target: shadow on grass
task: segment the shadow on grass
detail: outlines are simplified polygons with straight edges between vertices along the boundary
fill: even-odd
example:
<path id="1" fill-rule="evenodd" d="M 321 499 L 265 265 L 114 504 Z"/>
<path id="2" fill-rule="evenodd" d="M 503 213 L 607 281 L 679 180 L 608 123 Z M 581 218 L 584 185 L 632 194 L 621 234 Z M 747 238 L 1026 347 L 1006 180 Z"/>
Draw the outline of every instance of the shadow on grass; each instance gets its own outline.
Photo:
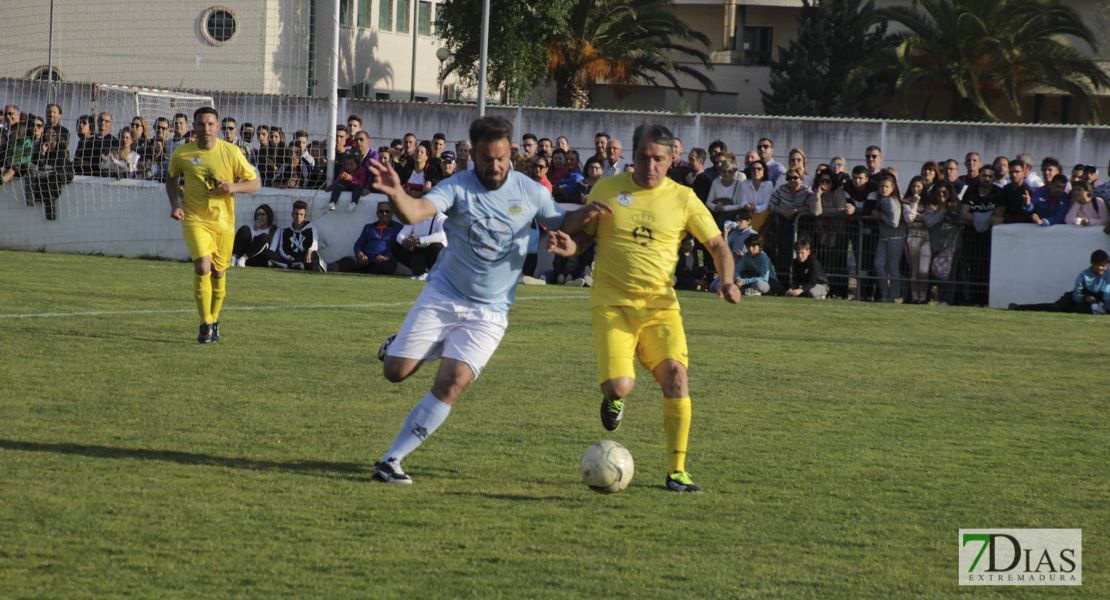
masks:
<path id="1" fill-rule="evenodd" d="M 179 463 L 185 465 L 211 466 L 260 471 L 280 471 L 320 476 L 340 477 L 370 481 L 370 469 L 359 463 L 316 461 L 290 461 L 284 462 L 244 458 L 213 456 L 215 455 L 165 450 L 135 449 L 66 443 L 45 443 L 0 439 L 0 449 L 76 455 L 94 458 L 150 460 Z"/>

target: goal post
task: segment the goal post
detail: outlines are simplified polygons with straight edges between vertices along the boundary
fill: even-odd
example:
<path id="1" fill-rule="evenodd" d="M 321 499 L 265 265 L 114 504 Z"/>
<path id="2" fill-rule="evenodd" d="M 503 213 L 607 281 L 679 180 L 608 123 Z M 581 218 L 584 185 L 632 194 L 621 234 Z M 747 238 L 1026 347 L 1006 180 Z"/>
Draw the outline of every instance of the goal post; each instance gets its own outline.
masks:
<path id="1" fill-rule="evenodd" d="M 215 107 L 215 102 L 212 96 L 177 91 L 109 84 L 94 84 L 92 93 L 94 114 L 105 112 L 125 118 L 132 116 L 142 116 L 150 126 L 160 117 L 172 121 L 175 114 L 186 114 L 191 124 L 193 112 L 202 107 Z"/>

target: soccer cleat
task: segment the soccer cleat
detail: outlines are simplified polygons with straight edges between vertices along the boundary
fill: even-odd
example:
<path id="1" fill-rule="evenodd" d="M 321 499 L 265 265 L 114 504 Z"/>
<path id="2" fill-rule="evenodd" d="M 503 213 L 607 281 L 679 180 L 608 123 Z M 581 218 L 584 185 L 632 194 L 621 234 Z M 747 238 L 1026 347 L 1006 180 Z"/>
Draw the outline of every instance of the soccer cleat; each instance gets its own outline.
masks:
<path id="1" fill-rule="evenodd" d="M 669 490 L 677 492 L 704 492 L 701 487 L 693 483 L 689 474 L 684 471 L 676 471 L 668 476 L 666 480 L 665 485 Z"/>
<path id="2" fill-rule="evenodd" d="M 375 464 L 372 475 L 372 478 L 388 483 L 412 484 L 412 478 L 403 472 L 398 461 L 392 459 L 381 462 Z"/>
<path id="3" fill-rule="evenodd" d="M 211 330 L 211 342 L 216 342 L 220 341 L 219 326 L 218 320 L 217 322 L 212 323 Z"/>
<path id="4" fill-rule="evenodd" d="M 197 341 L 203 344 L 215 341 L 212 336 L 213 323 L 201 323 L 199 330 Z"/>
<path id="5" fill-rule="evenodd" d="M 396 338 L 396 334 L 395 334 L 388 337 L 383 341 L 378 350 L 377 356 L 380 361 L 384 362 L 387 355 L 387 349 Z"/>
<path id="6" fill-rule="evenodd" d="M 609 431 L 614 431 L 619 427 L 623 414 L 623 400 L 613 400 L 603 399 L 600 410 L 602 425 Z"/>

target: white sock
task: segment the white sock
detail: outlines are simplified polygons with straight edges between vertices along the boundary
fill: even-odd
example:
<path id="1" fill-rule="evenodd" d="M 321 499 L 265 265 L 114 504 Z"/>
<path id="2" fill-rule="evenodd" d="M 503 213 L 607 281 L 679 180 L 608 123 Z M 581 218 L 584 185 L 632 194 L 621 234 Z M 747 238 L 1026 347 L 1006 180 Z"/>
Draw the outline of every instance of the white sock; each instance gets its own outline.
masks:
<path id="1" fill-rule="evenodd" d="M 408 454 L 414 450 L 445 421 L 451 410 L 451 406 L 441 401 L 429 392 L 412 410 L 406 419 L 389 450 L 382 461 L 395 460 L 399 462 Z"/>

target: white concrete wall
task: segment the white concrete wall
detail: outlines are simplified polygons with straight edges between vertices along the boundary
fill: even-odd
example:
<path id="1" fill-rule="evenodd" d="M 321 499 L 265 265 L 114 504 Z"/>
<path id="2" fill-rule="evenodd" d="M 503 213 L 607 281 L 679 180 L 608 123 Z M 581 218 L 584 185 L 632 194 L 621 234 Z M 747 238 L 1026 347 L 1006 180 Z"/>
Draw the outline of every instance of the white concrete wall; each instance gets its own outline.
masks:
<path id="1" fill-rule="evenodd" d="M 1012 302 L 1022 304 L 1053 302 L 1073 286 L 1077 275 L 1090 265 L 1090 254 L 1099 248 L 1110 252 L 1110 238 L 1102 232 L 1102 227 L 1084 227 L 1073 225 L 1042 227 L 1031 224 L 1015 224 L 995 227 L 992 233 L 990 292 L 990 307 L 1005 308 Z"/>

